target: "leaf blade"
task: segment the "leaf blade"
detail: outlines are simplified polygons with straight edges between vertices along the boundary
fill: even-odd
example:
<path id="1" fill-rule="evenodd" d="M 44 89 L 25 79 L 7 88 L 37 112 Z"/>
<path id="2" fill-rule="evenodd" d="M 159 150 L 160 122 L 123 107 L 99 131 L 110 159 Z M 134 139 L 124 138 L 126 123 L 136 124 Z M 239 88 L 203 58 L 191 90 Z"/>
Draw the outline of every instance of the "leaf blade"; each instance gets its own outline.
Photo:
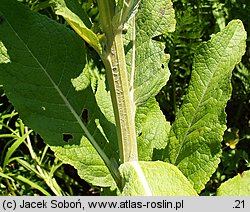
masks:
<path id="1" fill-rule="evenodd" d="M 84 42 L 73 32 L 65 27 L 51 20 L 46 17 L 32 12 L 21 4 L 14 1 L 2 0 L 3 4 L 0 5 L 0 14 L 4 17 L 4 21 L 0 24 L 1 53 L 0 70 L 1 82 L 4 86 L 6 94 L 17 110 L 25 123 L 41 135 L 45 142 L 56 149 L 59 156 L 60 154 L 59 147 L 66 148 L 69 146 L 75 147 L 82 144 L 80 140 L 88 138 L 91 143 L 81 156 L 83 161 L 88 159 L 91 155 L 95 155 L 96 161 L 99 165 L 99 171 L 108 173 L 117 171 L 113 162 L 110 161 L 107 155 L 112 156 L 116 162 L 117 155 L 113 148 L 117 138 L 109 133 L 115 129 L 113 123 L 109 122 L 100 110 L 97 104 L 93 90 L 89 87 L 79 91 L 72 85 L 71 80 L 79 76 L 86 65 L 86 51 Z M 82 120 L 82 114 L 85 110 L 87 114 L 86 121 Z M 114 178 L 108 177 L 110 186 L 114 184 Z M 74 166 L 74 160 L 65 159 L 66 162 Z M 98 170 L 91 173 L 92 176 L 99 177 Z M 112 137 L 110 142 L 106 141 L 108 137 Z M 14 14 L 10 11 L 16 11 Z"/>
<path id="2" fill-rule="evenodd" d="M 221 184 L 221 185 L 216 192 L 217 196 L 249 196 L 250 194 L 250 171 L 246 171 L 241 174 L 239 174 L 236 176 Z"/>
<path id="3" fill-rule="evenodd" d="M 136 106 L 143 104 L 150 98 L 156 95 L 166 83 L 170 74 L 167 64 L 169 60 L 169 55 L 164 53 L 165 44 L 152 39 L 163 34 L 174 31 L 176 22 L 174 12 L 171 1 L 156 1 L 150 0 L 148 1 L 142 0 L 136 16 L 129 21 L 128 26 L 128 31 L 125 37 L 125 48 L 127 65 L 128 69 L 132 95 Z"/>
<path id="4" fill-rule="evenodd" d="M 219 158 L 221 154 L 220 144 L 225 128 L 226 130 L 225 119 L 226 115 L 224 109 L 231 94 L 231 86 L 230 82 L 232 71 L 235 65 L 240 62 L 242 56 L 245 50 L 245 45 L 246 35 L 243 24 L 238 19 L 229 23 L 227 27 L 221 32 L 213 36 L 211 40 L 201 46 L 194 59 L 193 71 L 188 92 L 185 98 L 182 106 L 170 131 L 170 136 L 168 145 L 166 148 L 165 159 L 173 164 L 175 164 L 194 185 L 195 189 L 199 192 L 204 188 L 204 185 L 215 170 L 220 160 Z"/>
<path id="5" fill-rule="evenodd" d="M 191 196 L 197 196 L 197 194 L 190 183 L 177 167 L 171 164 L 160 161 L 149 162 L 141 161 L 135 161 L 122 164 L 119 168 L 124 181 L 124 185 L 123 190 L 121 195 L 130 196 Z"/>
<path id="6" fill-rule="evenodd" d="M 167 141 L 167 137 L 170 130 L 170 123 L 166 121 L 165 117 L 161 111 L 159 106 L 155 99 L 156 98 L 150 98 L 146 104 L 142 105 L 137 108 L 136 117 L 136 128 L 137 136 L 138 152 L 139 160 L 143 161 L 147 161 L 154 160 L 155 153 L 154 152 L 155 150 L 159 150 L 165 147 Z"/>

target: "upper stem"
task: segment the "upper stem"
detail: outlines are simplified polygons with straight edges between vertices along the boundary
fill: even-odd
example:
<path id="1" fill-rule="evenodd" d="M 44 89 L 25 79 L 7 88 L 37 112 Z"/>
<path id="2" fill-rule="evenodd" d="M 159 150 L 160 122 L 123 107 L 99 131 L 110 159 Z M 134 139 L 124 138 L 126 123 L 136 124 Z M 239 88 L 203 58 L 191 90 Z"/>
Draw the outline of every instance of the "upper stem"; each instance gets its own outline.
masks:
<path id="1" fill-rule="evenodd" d="M 117 130 L 118 139 L 120 156 L 120 162 L 122 163 L 130 161 L 137 161 L 138 159 L 136 136 L 135 125 L 135 116 L 133 104 L 133 100 L 130 96 L 129 91 L 129 83 L 126 65 L 125 55 L 122 34 L 122 25 L 114 27 L 112 24 L 113 15 L 111 16 L 109 15 L 115 13 L 111 11 L 113 7 L 114 0 L 98 0 L 98 5 L 100 13 L 100 17 L 102 21 L 102 25 L 105 24 L 102 28 L 105 34 L 107 42 L 102 54 L 101 57 L 104 63 L 106 70 L 107 78 L 111 95 L 112 102 L 115 118 Z"/>

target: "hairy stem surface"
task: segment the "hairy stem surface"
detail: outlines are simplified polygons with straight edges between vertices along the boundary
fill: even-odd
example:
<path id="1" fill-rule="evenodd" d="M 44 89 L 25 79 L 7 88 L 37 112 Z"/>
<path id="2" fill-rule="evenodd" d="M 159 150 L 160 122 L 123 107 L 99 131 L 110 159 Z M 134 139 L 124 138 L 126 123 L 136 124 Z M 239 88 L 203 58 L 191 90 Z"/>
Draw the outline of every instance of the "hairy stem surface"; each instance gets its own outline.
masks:
<path id="1" fill-rule="evenodd" d="M 114 7 L 115 2 L 113 0 L 107 1 L 99 0 L 98 4 L 102 26 L 104 32 L 106 37 L 106 43 L 104 43 L 104 49 L 101 57 L 104 63 L 106 70 L 107 78 L 109 86 L 115 117 L 116 122 L 118 139 L 120 154 L 120 162 L 122 163 L 130 161 L 137 161 L 138 159 L 135 126 L 135 120 L 133 107 L 132 100 L 129 93 L 129 84 L 127 72 L 122 34 L 122 24 L 119 26 L 113 26 L 112 21 L 115 5 Z"/>

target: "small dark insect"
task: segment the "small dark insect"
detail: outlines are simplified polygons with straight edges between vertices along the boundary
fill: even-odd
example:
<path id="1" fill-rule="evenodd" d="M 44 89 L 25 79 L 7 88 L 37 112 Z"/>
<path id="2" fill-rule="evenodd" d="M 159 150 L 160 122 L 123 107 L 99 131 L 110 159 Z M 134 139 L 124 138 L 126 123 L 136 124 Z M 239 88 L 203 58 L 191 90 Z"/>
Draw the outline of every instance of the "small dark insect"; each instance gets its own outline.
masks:
<path id="1" fill-rule="evenodd" d="M 5 20 L 3 16 L 0 16 L 0 23 L 1 25 L 4 21 Z"/>

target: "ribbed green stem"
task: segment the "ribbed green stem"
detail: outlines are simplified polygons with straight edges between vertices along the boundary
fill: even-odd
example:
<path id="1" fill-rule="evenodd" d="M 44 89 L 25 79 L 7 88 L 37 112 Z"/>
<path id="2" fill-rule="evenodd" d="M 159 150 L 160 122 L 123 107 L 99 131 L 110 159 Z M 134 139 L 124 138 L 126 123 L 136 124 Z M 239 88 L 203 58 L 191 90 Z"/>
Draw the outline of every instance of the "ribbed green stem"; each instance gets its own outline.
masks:
<path id="1" fill-rule="evenodd" d="M 122 26 L 118 27 L 113 27 L 112 22 L 112 16 L 110 16 L 109 11 L 113 8 L 112 4 L 113 0 L 108 1 L 100 0 L 98 2 L 99 11 L 101 11 L 100 16 L 102 23 L 106 25 L 101 27 L 103 28 L 105 34 L 107 43 L 103 52 L 101 56 L 105 66 L 113 107 L 116 122 L 118 139 L 120 155 L 120 159 L 121 163 L 132 161 L 137 161 L 138 159 L 136 136 L 134 110 L 132 102 L 134 100 L 130 98 L 129 89 L 129 82 L 127 73 L 125 57 L 123 41 L 122 34 Z M 103 10 L 106 8 L 106 11 Z"/>
<path id="2" fill-rule="evenodd" d="M 116 3 L 115 5 L 115 0 L 97 0 L 98 4 L 99 11 L 101 24 L 102 29 L 105 34 L 106 38 L 106 45 L 110 47 L 112 45 L 113 35 L 112 19 L 113 19 L 115 13 L 115 9 Z"/>

